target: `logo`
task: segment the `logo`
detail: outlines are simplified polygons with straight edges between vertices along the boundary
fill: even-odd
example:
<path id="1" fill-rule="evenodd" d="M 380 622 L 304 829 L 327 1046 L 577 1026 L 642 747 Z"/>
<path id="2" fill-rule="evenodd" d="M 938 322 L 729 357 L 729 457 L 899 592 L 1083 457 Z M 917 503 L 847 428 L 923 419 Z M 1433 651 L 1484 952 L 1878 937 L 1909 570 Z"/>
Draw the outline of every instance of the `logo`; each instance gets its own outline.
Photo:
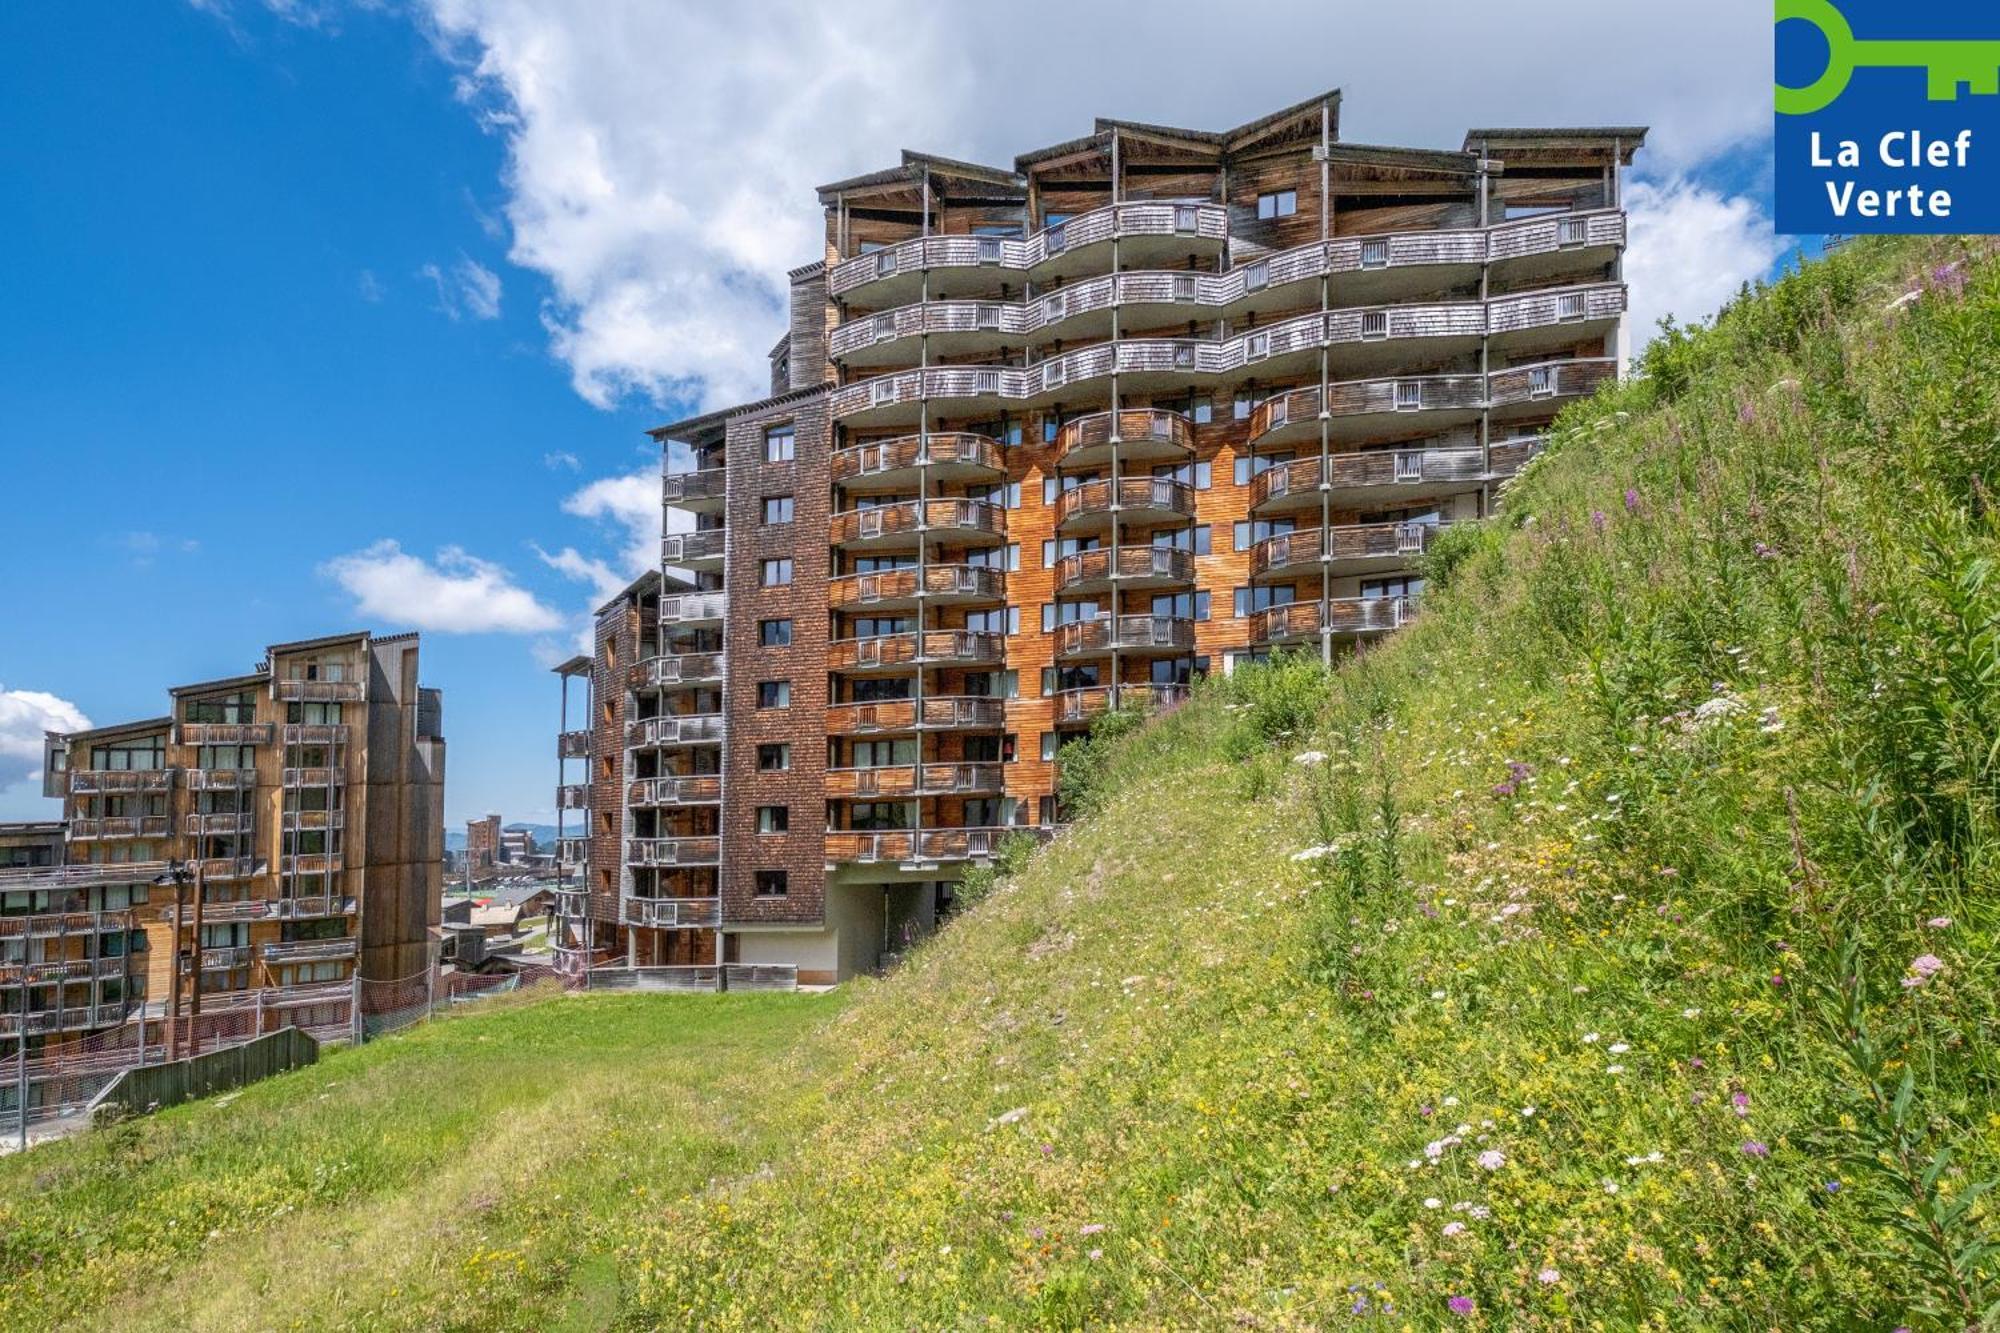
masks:
<path id="1" fill-rule="evenodd" d="M 1777 226 L 1784 233 L 1948 233 L 2000 231 L 2000 7 L 1987 2 L 1914 6 L 1879 0 L 1776 0 L 1774 88 Z"/>

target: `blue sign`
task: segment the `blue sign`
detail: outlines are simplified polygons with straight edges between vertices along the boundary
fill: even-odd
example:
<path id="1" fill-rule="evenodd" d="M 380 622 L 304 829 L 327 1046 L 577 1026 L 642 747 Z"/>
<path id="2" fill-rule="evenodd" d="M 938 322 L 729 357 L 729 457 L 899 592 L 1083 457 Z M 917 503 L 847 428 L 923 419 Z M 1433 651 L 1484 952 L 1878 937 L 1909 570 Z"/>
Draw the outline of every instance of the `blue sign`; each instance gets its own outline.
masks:
<path id="1" fill-rule="evenodd" d="M 2000 233 L 2000 5 L 1990 0 L 1952 0 L 1931 4 L 1869 0 L 1776 0 L 1775 75 L 1776 228 L 1782 233 Z"/>

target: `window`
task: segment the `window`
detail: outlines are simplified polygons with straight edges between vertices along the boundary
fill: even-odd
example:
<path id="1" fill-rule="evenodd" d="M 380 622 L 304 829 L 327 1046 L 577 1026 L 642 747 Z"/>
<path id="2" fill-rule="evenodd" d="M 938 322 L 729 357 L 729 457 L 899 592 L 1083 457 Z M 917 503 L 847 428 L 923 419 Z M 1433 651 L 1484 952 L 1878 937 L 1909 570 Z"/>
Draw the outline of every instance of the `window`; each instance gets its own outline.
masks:
<path id="1" fill-rule="evenodd" d="M 1165 594 L 1154 595 L 1151 602 L 1150 615 L 1160 618 L 1176 618 L 1206 621 L 1209 617 L 1210 594 L 1204 591 L 1195 593 Z"/>
<path id="2" fill-rule="evenodd" d="M 1288 586 L 1273 587 L 1259 586 L 1251 588 L 1239 588 L 1235 590 L 1235 615 L 1240 618 L 1273 607 L 1291 604 L 1295 599 L 1295 590 Z"/>
<path id="3" fill-rule="evenodd" d="M 1233 418 L 1237 420 L 1245 420 L 1250 417 L 1257 403 L 1252 394 L 1246 391 L 1237 393 L 1234 397 L 1232 407 Z"/>
<path id="4" fill-rule="evenodd" d="M 788 771 L 790 767 L 790 743 L 764 743 L 757 746 L 757 766 L 759 771 L 766 772 Z"/>
<path id="5" fill-rule="evenodd" d="M 1205 525 L 1189 529 L 1156 531 L 1152 537 L 1152 546 L 1188 551 L 1194 555 L 1203 556 L 1210 554 L 1212 549 L 1212 526 Z"/>
<path id="6" fill-rule="evenodd" d="M 759 621 L 760 646 L 767 647 L 791 646 L 793 622 L 788 618 Z"/>
<path id="7" fill-rule="evenodd" d="M 1059 734 L 1053 731 L 1042 733 L 1040 744 L 1040 757 L 1044 763 L 1055 760 L 1059 739 Z"/>
<path id="8" fill-rule="evenodd" d="M 786 896 L 788 892 L 788 872 L 781 869 L 776 870 L 759 870 L 755 872 L 755 892 L 757 897 L 779 897 Z"/>
<path id="9" fill-rule="evenodd" d="M 1261 221 L 1295 215 L 1297 211 L 1297 195 L 1295 189 L 1261 194 L 1258 198 L 1258 216 Z"/>
<path id="10" fill-rule="evenodd" d="M 761 564 L 760 583 L 764 587 L 786 586 L 792 582 L 793 562 L 790 558 L 765 559 Z"/>
<path id="11" fill-rule="evenodd" d="M 777 681 L 763 681 L 758 683 L 758 708 L 763 709 L 790 707 L 790 682 L 785 680 Z"/>
<path id="12" fill-rule="evenodd" d="M 761 834 L 785 833 L 789 831 L 789 806 L 759 806 L 757 810 L 757 831 Z"/>
<path id="13" fill-rule="evenodd" d="M 975 236 L 984 236 L 1017 239 L 1023 234 L 1021 224 L 1004 223 L 1000 224 L 983 223 L 973 225 L 972 231 Z"/>
<path id="14" fill-rule="evenodd" d="M 1417 596 L 1423 588 L 1424 580 L 1420 576 L 1400 575 L 1386 578 L 1361 580 L 1359 591 L 1362 600 L 1371 600 Z"/>
<path id="15" fill-rule="evenodd" d="M 767 525 L 790 524 L 793 520 L 794 499 L 791 495 L 766 497 L 763 501 L 763 522 Z"/>

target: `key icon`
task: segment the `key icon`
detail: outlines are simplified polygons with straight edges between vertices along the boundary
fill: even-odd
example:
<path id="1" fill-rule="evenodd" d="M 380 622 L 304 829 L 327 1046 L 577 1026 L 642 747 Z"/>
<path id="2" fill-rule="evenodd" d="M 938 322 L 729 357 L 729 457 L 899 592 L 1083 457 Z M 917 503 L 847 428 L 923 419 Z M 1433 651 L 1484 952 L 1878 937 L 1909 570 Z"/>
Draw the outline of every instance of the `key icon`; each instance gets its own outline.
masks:
<path id="1" fill-rule="evenodd" d="M 1826 108 L 1842 94 L 1857 68 L 1920 68 L 1926 71 L 1928 99 L 1935 101 L 1957 100 L 1959 84 L 1966 84 L 1973 95 L 2000 95 L 2000 41 L 1940 40 L 1856 40 L 1844 15 L 1828 0 L 1775 0 L 1776 22 L 1798 19 L 1816 27 L 1828 44 L 1828 64 L 1819 78 L 1801 89 L 1775 84 L 1775 109 L 1783 115 L 1806 115 Z"/>

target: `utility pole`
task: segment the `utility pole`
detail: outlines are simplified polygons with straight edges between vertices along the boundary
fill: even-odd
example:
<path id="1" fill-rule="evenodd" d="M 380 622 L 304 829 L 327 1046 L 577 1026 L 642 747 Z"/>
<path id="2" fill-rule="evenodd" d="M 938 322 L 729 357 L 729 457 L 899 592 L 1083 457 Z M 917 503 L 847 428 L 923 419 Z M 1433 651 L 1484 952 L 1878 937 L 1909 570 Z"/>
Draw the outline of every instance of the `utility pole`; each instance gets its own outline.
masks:
<path id="1" fill-rule="evenodd" d="M 170 998 L 167 1059 L 169 1063 L 178 1058 L 181 1036 L 180 1027 L 183 953 L 182 942 L 184 891 L 190 877 L 184 862 L 178 859 L 168 861 L 168 870 L 153 881 L 156 886 L 173 886 L 175 893 L 171 957 Z M 142 1009 L 141 1039 L 143 1045 L 144 1029 Z"/>

